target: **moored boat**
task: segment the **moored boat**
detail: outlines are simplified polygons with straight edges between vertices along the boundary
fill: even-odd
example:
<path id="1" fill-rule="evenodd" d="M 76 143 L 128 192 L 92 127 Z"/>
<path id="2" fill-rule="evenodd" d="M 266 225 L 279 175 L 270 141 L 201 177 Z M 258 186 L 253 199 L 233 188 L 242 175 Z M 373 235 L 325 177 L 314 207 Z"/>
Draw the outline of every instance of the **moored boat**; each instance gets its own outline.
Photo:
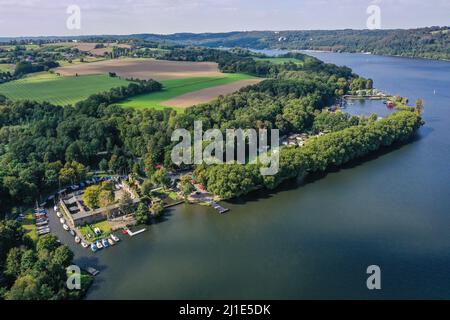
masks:
<path id="1" fill-rule="evenodd" d="M 99 241 L 96 242 L 96 246 L 98 249 L 102 249 L 103 247 L 102 243 Z"/>
<path id="2" fill-rule="evenodd" d="M 90 247 L 93 252 L 96 252 L 98 249 L 95 243 L 92 243 Z"/>
<path id="3" fill-rule="evenodd" d="M 69 231 L 70 229 L 68 225 L 64 224 L 63 225 L 64 230 Z"/>
<path id="4" fill-rule="evenodd" d="M 62 216 L 62 214 L 61 213 L 57 211 L 56 214 L 60 219 Z"/>
<path id="5" fill-rule="evenodd" d="M 81 241 L 81 245 L 83 248 L 87 248 L 89 245 L 83 241 Z"/>
<path id="6" fill-rule="evenodd" d="M 65 219 L 64 218 L 60 218 L 59 220 L 61 224 L 64 224 L 65 223 Z"/>
<path id="7" fill-rule="evenodd" d="M 116 236 L 113 234 L 110 235 L 110 236 L 112 240 L 115 240 L 113 241 L 117 242 L 121 240 Z"/>
<path id="8" fill-rule="evenodd" d="M 110 238 L 107 239 L 108 243 L 112 246 L 115 245 L 115 242 Z"/>
<path id="9" fill-rule="evenodd" d="M 81 240 L 77 235 L 75 238 L 75 242 L 78 243 L 82 242 L 81 241 Z"/>
<path id="10" fill-rule="evenodd" d="M 106 239 L 102 239 L 102 243 L 104 248 L 110 247 L 109 246 L 108 241 Z"/>

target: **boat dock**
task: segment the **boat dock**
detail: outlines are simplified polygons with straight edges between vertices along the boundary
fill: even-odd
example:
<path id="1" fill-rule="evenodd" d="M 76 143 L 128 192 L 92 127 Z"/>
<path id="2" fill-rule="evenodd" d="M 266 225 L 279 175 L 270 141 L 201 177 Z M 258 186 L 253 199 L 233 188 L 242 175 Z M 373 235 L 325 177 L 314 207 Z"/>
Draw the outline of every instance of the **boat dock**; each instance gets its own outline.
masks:
<path id="1" fill-rule="evenodd" d="M 36 230 L 37 235 L 40 236 L 45 235 L 50 233 L 50 227 L 48 223 L 48 215 L 47 210 L 44 209 L 43 206 L 37 206 L 35 210 L 34 209 L 34 214 Z"/>
<path id="2" fill-rule="evenodd" d="M 132 237 L 141 233 L 147 230 L 145 229 L 147 228 L 144 228 L 135 232 L 133 232 L 127 228 L 125 230 L 128 234 L 129 235 Z"/>
<path id="3" fill-rule="evenodd" d="M 223 207 L 215 202 L 211 200 L 207 201 L 205 201 L 209 204 L 221 214 L 224 214 L 230 210 L 228 209 Z"/>

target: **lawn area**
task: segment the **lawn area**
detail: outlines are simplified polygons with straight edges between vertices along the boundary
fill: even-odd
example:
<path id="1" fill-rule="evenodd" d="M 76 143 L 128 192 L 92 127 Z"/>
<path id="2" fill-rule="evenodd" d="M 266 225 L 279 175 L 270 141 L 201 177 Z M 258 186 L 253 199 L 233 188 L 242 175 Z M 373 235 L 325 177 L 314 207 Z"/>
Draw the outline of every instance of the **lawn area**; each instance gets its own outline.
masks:
<path id="1" fill-rule="evenodd" d="M 110 90 L 112 88 L 123 86 L 127 86 L 129 82 L 119 78 L 113 78 L 106 75 L 90 75 L 75 77 L 67 77 L 49 73 L 40 73 L 27 77 L 0 85 L 0 93 L 12 100 L 17 100 L 26 99 L 35 100 L 40 102 L 45 101 L 58 105 L 71 105 L 86 98 L 91 95 L 97 93 Z"/>
<path id="2" fill-rule="evenodd" d="M 86 241 L 95 241 L 103 238 L 108 237 L 112 230 L 110 225 L 108 221 L 106 219 L 105 221 L 101 221 L 93 224 L 87 225 L 84 226 L 79 228 L 80 231 Z M 94 229 L 98 227 L 102 232 L 102 234 L 98 235 L 95 234 Z M 91 237 L 88 236 L 90 233 Z"/>
<path id="3" fill-rule="evenodd" d="M 35 221 L 32 210 L 29 210 L 24 213 L 25 217 L 22 222 L 22 225 L 27 234 L 29 235 L 32 240 L 37 241 L 38 237 L 37 235 L 37 231 L 35 223 Z"/>
<path id="4" fill-rule="evenodd" d="M 220 77 L 199 77 L 165 80 L 160 81 L 164 87 L 163 91 L 159 92 L 136 96 L 119 104 L 124 107 L 130 107 L 140 109 L 148 108 L 161 109 L 168 108 L 160 103 L 173 98 L 188 93 L 208 88 L 232 83 L 237 81 L 256 78 L 252 76 L 244 74 L 229 74 L 224 74 Z M 173 108 L 183 113 L 184 108 Z"/>
<path id="5" fill-rule="evenodd" d="M 303 65 L 303 61 L 293 58 L 279 58 L 275 57 L 273 58 L 254 58 L 255 60 L 266 61 L 273 62 L 271 63 L 278 64 L 282 64 L 291 62 Z"/>
<path id="6" fill-rule="evenodd" d="M 10 64 L 0 63 L 0 72 L 12 72 L 14 68 L 14 66 Z"/>

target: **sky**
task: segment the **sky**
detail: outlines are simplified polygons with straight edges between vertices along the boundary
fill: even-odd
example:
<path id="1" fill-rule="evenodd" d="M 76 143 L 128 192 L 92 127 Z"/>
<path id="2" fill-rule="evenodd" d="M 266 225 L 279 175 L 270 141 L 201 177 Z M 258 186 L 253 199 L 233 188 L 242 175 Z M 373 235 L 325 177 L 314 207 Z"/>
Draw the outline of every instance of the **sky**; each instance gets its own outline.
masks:
<path id="1" fill-rule="evenodd" d="M 402 28 L 409 28 L 440 25 L 441 26 L 450 25 L 450 0 L 236 0 L 0 0 L 0 37 L 13 36 L 78 35 L 151 33 L 165 34 L 180 32 L 225 32 L 229 31 L 339 29 L 349 28 L 358 29 L 366 29 L 369 15 L 366 11 L 371 4 L 380 7 L 381 29 Z M 76 5 L 80 10 L 80 19 L 75 19 L 66 11 L 70 5 Z M 73 22 L 67 26 L 67 19 Z M 79 25 L 72 23 L 79 20 Z"/>

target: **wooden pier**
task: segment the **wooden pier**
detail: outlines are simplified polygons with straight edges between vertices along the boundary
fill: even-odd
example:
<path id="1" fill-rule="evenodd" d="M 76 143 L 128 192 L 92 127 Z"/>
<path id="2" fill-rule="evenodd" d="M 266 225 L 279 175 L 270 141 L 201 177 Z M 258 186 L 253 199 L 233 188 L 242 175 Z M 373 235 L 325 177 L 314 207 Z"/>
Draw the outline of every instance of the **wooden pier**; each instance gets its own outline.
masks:
<path id="1" fill-rule="evenodd" d="M 221 214 L 224 214 L 230 210 L 226 208 L 225 208 L 213 201 L 207 201 L 207 203 L 208 203 Z"/>
<path id="2" fill-rule="evenodd" d="M 147 228 L 144 228 L 135 232 L 133 232 L 127 228 L 125 230 L 128 234 L 129 235 L 132 237 L 141 233 L 147 230 L 145 229 Z"/>

